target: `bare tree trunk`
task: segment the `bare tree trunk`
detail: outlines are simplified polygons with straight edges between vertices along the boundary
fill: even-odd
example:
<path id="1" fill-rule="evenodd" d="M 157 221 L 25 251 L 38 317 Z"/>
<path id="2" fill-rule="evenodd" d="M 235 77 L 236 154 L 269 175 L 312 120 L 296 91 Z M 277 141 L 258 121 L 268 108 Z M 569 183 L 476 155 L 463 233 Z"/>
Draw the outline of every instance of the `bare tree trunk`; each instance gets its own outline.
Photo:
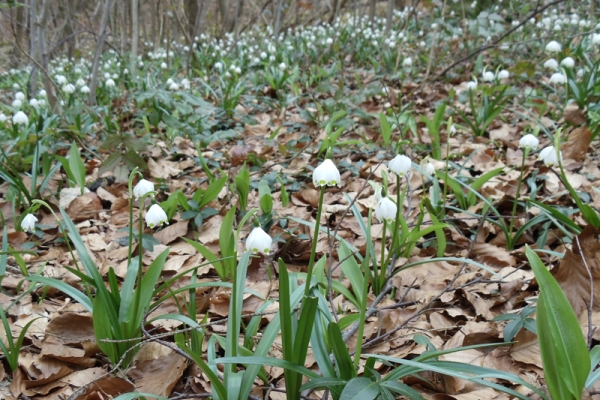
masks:
<path id="1" fill-rule="evenodd" d="M 37 0 L 30 0 L 30 48 L 29 52 L 32 59 L 37 60 L 38 40 L 38 33 L 37 31 L 39 26 L 37 22 Z M 30 83 L 30 96 L 34 96 L 38 90 L 38 71 L 37 66 L 32 66 L 32 69 Z"/>
<path id="2" fill-rule="evenodd" d="M 395 1 L 393 0 L 388 0 L 386 14 L 386 21 L 385 34 L 389 33 L 392 27 L 393 20 L 393 16 Z"/>
<path id="3" fill-rule="evenodd" d="M 17 42 L 22 45 L 26 40 L 25 36 L 26 34 L 26 10 L 25 5 L 21 5 L 21 3 L 15 7 L 11 7 L 11 11 L 14 8 L 16 15 L 12 24 L 13 24 L 14 40 L 16 41 L 12 48 L 11 67 L 18 67 L 19 63 L 20 56 L 19 48 L 16 43 Z"/>
<path id="4" fill-rule="evenodd" d="M 126 18 L 126 1 L 119 1 L 119 11 L 121 23 L 120 30 L 120 50 L 121 54 L 124 54 L 126 50 L 126 26 L 128 26 Z"/>
<path id="5" fill-rule="evenodd" d="M 374 22 L 374 18 L 376 13 L 376 6 L 377 0 L 370 0 L 369 5 L 369 20 L 372 24 Z"/>
<path id="6" fill-rule="evenodd" d="M 280 0 L 277 4 L 276 18 L 275 23 L 275 31 L 274 29 L 276 43 L 278 43 L 279 39 L 279 34 L 281 22 L 281 15 L 283 7 L 283 4 L 284 0 Z"/>
<path id="7" fill-rule="evenodd" d="M 34 23 L 37 25 L 38 41 L 40 53 L 40 63 L 46 72 L 48 72 L 48 66 L 49 56 L 46 49 L 45 29 L 49 19 L 47 17 L 49 0 L 43 0 L 42 2 L 41 13 L 35 19 Z M 46 91 L 49 105 L 51 110 L 60 111 L 58 105 L 57 98 L 54 89 L 54 85 L 47 74 L 44 74 L 43 84 Z"/>
<path id="8" fill-rule="evenodd" d="M 104 4 L 104 8 L 102 14 L 102 18 L 100 26 L 99 35 L 97 46 L 92 67 L 91 78 L 89 87 L 90 91 L 88 99 L 90 105 L 96 105 L 96 98 L 95 94 L 97 83 L 97 79 L 100 61 L 104 46 L 106 38 L 106 30 L 112 6 L 115 0 L 106 0 Z"/>
<path id="9" fill-rule="evenodd" d="M 138 0 L 131 0 L 131 42 L 130 65 L 130 76 L 136 78 L 137 60 L 138 50 L 139 30 L 138 7 Z"/>
<path id="10" fill-rule="evenodd" d="M 197 18 L 199 11 L 198 0 L 185 0 L 185 9 L 188 20 L 187 23 L 187 29 L 189 37 L 193 39 L 195 35 L 196 24 Z"/>

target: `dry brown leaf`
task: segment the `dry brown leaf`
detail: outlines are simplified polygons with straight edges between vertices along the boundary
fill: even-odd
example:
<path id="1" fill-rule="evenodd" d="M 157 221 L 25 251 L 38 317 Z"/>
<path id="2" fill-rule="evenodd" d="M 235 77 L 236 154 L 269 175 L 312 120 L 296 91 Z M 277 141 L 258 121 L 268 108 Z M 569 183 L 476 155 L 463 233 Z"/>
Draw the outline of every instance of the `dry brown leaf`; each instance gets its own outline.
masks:
<path id="1" fill-rule="evenodd" d="M 566 143 L 561 148 L 564 159 L 571 159 L 577 161 L 583 161 L 589 148 L 591 142 L 592 134 L 591 130 L 586 125 L 573 130 L 569 135 Z"/>
<path id="2" fill-rule="evenodd" d="M 182 376 L 186 366 L 186 359 L 182 356 L 178 354 L 171 354 L 157 359 L 139 362 L 134 369 L 128 375 L 135 380 L 136 375 L 140 379 L 136 380 L 136 388 L 141 392 L 149 393 L 168 397 L 171 393 L 172 389 Z"/>
<path id="3" fill-rule="evenodd" d="M 565 121 L 573 125 L 582 125 L 586 123 L 586 117 L 583 110 L 582 111 L 576 103 L 571 103 L 564 108 L 563 118 L 566 120 Z"/>
<path id="4" fill-rule="evenodd" d="M 91 219 L 98 215 L 98 212 L 102 210 L 102 204 L 100 199 L 97 194 L 92 192 L 93 193 L 86 193 L 83 195 L 78 197 L 72 201 L 67 209 L 67 213 L 74 222 L 78 222 Z"/>
<path id="5" fill-rule="evenodd" d="M 581 246 L 581 250 L 576 240 L 573 243 L 573 250 L 567 250 L 556 271 L 553 270 L 554 276 L 569 300 L 577 316 L 582 321 L 587 320 L 587 306 L 590 302 L 590 273 L 593 278 L 594 288 L 594 302 L 593 309 L 596 311 L 600 309 L 600 229 L 596 230 L 589 224 L 578 237 L 578 241 Z"/>
<path id="6" fill-rule="evenodd" d="M 516 260 L 506 249 L 486 243 L 476 243 L 473 247 L 472 253 L 475 257 L 475 260 L 497 271 L 507 266 L 516 266 Z"/>
<path id="7" fill-rule="evenodd" d="M 189 221 L 187 220 L 182 220 L 163 229 L 153 235 L 160 243 L 166 245 L 172 242 L 182 236 L 184 236 L 187 234 Z"/>

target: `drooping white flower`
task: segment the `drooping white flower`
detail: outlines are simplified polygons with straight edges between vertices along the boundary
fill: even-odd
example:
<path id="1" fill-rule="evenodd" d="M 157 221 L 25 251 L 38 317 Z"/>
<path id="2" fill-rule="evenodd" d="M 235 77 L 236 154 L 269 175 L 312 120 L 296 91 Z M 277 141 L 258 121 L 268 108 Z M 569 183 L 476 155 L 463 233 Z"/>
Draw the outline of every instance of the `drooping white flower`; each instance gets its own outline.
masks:
<path id="1" fill-rule="evenodd" d="M 539 139 L 532 134 L 526 134 L 520 139 L 518 147 L 532 150 L 536 150 L 539 144 Z"/>
<path id="2" fill-rule="evenodd" d="M 7 119 L 6 115 L 4 115 L 4 114 L 0 112 L 0 122 L 5 122 Z"/>
<path id="3" fill-rule="evenodd" d="M 147 212 L 145 218 L 146 223 L 150 228 L 154 228 L 155 226 L 159 226 L 163 224 L 168 222 L 168 218 L 165 212 L 161 207 L 161 206 L 157 204 L 153 204 Z"/>
<path id="4" fill-rule="evenodd" d="M 268 256 L 270 248 L 272 244 L 272 238 L 260 227 L 254 227 L 246 241 L 246 247 L 247 251 L 254 253 L 262 253 Z"/>
<path id="5" fill-rule="evenodd" d="M 389 170 L 401 177 L 407 174 L 410 170 L 412 166 L 412 162 L 410 158 L 404 155 L 398 155 L 390 161 L 388 166 Z"/>
<path id="6" fill-rule="evenodd" d="M 181 85 L 182 85 L 184 89 L 189 90 L 191 86 L 189 79 L 185 78 L 181 81 Z"/>
<path id="7" fill-rule="evenodd" d="M 68 94 L 71 94 L 75 92 L 75 87 L 74 85 L 69 83 L 69 84 L 64 85 L 62 89 L 63 89 L 64 92 Z"/>
<path id="8" fill-rule="evenodd" d="M 19 111 L 12 117 L 13 124 L 17 124 L 24 125 L 28 124 L 29 121 L 27 116 L 24 112 L 20 111 Z"/>
<path id="9" fill-rule="evenodd" d="M 574 67 L 575 63 L 574 59 L 571 57 L 565 57 L 559 64 L 565 67 L 570 68 Z"/>
<path id="10" fill-rule="evenodd" d="M 21 227 L 24 231 L 32 233 L 35 229 L 35 223 L 39 220 L 32 214 L 27 214 L 23 219 L 21 222 Z"/>
<path id="11" fill-rule="evenodd" d="M 145 179 L 141 179 L 136 185 L 133 190 L 133 193 L 136 200 L 148 193 L 154 191 L 154 185 L 152 182 Z"/>
<path id="12" fill-rule="evenodd" d="M 114 87 L 115 85 L 115 83 L 113 79 L 108 79 L 107 81 L 106 79 L 105 85 L 108 87 Z"/>
<path id="13" fill-rule="evenodd" d="M 482 75 L 482 80 L 486 82 L 490 82 L 494 81 L 495 77 L 494 73 L 491 71 L 485 71 Z"/>
<path id="14" fill-rule="evenodd" d="M 325 159 L 313 172 L 313 183 L 315 187 L 328 186 L 341 186 L 341 177 L 339 171 L 333 161 L 329 159 Z"/>
<path id="15" fill-rule="evenodd" d="M 397 207 L 395 203 L 387 197 L 383 197 L 377 204 L 375 208 L 375 212 L 376 216 L 379 221 L 385 221 L 389 223 L 395 220 L 397 211 Z"/>
<path id="16" fill-rule="evenodd" d="M 473 90 L 477 89 L 477 82 L 475 81 L 468 81 L 466 85 L 467 90 Z"/>
<path id="17" fill-rule="evenodd" d="M 34 107 L 40 106 L 39 105 L 39 101 L 37 99 L 33 98 L 31 100 L 30 98 L 29 104 Z"/>
<path id="18" fill-rule="evenodd" d="M 546 46 L 546 51 L 549 52 L 554 53 L 559 52 L 563 49 L 562 48 L 561 44 L 556 41 L 550 41 Z"/>
<path id="19" fill-rule="evenodd" d="M 85 81 L 81 78 L 79 78 L 76 82 L 76 86 L 83 87 L 81 86 L 85 86 Z"/>
<path id="20" fill-rule="evenodd" d="M 167 65 L 165 62 L 162 62 L 160 66 L 162 69 L 167 69 L 168 66 Z"/>
<path id="21" fill-rule="evenodd" d="M 552 76 L 550 78 L 549 83 L 554 84 L 563 84 L 566 82 L 566 78 L 565 75 L 559 72 L 552 74 Z"/>
<path id="22" fill-rule="evenodd" d="M 427 162 L 425 165 L 423 170 L 425 174 L 429 176 L 433 176 L 434 175 L 436 170 L 434 165 L 431 162 Z"/>
<path id="23" fill-rule="evenodd" d="M 510 74 L 508 70 L 502 69 L 504 70 L 499 71 L 497 75 L 498 80 L 507 79 L 510 77 Z"/>
<path id="24" fill-rule="evenodd" d="M 552 58 L 548 60 L 542 65 L 546 68 L 554 70 L 557 70 L 559 66 L 558 62 L 553 58 Z"/>
<path id="25" fill-rule="evenodd" d="M 39 96 L 42 97 L 46 97 L 47 95 L 47 94 L 46 90 L 43 89 L 39 91 Z"/>
<path id="26" fill-rule="evenodd" d="M 174 91 L 178 91 L 179 89 L 179 85 L 176 83 L 174 82 L 169 85 L 169 90 Z"/>
<path id="27" fill-rule="evenodd" d="M 90 92 L 90 88 L 88 86 L 84 85 L 84 86 L 80 88 L 80 92 L 86 94 Z"/>
<path id="28" fill-rule="evenodd" d="M 25 96 L 23 92 L 18 92 L 15 94 L 15 98 L 18 100 L 19 100 L 23 101 L 25 98 Z"/>
<path id="29" fill-rule="evenodd" d="M 559 152 L 559 154 L 557 157 L 557 152 L 554 146 L 550 146 L 545 148 L 540 152 L 539 156 L 539 160 L 542 160 L 546 166 L 553 166 L 555 167 L 559 165 L 559 156 L 562 162 L 562 152 Z"/>
<path id="30" fill-rule="evenodd" d="M 58 84 L 62 85 L 67 83 L 67 78 L 61 75 L 57 75 L 55 78 Z"/>
<path id="31" fill-rule="evenodd" d="M 222 64 L 221 62 L 217 62 L 214 64 L 214 68 L 218 70 L 220 70 L 222 68 Z"/>
<path id="32" fill-rule="evenodd" d="M 18 99 L 15 99 L 12 103 L 12 107 L 16 108 L 20 108 L 22 105 L 22 101 Z"/>
<path id="33" fill-rule="evenodd" d="M 286 64 L 282 62 L 283 63 L 280 63 L 278 67 L 279 67 L 279 69 L 283 71 L 287 68 Z"/>

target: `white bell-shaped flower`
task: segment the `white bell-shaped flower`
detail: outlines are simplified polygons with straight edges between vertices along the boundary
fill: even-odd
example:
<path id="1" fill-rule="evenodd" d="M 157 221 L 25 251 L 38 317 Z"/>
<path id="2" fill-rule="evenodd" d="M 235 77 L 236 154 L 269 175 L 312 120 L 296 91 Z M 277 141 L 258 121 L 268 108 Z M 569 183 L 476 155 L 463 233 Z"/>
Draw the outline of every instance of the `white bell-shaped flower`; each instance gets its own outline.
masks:
<path id="1" fill-rule="evenodd" d="M 558 152 L 558 156 L 556 150 L 554 146 L 550 146 L 545 148 L 540 152 L 539 156 L 539 160 L 542 160 L 546 166 L 550 167 L 551 166 L 555 167 L 559 165 L 559 157 L 562 162 L 562 152 Z"/>
<path id="2" fill-rule="evenodd" d="M 155 226 L 159 226 L 163 224 L 168 222 L 168 218 L 164 210 L 157 204 L 153 204 L 147 212 L 145 218 L 146 223 L 150 228 L 154 228 Z"/>
<path id="3" fill-rule="evenodd" d="M 24 231 L 32 233 L 35 229 L 35 223 L 39 220 L 32 214 L 27 214 L 23 219 L 21 222 L 21 227 Z"/>
<path id="4" fill-rule="evenodd" d="M 388 166 L 389 170 L 401 177 L 407 174 L 410 170 L 412 166 L 412 162 L 410 158 L 404 155 L 398 155 L 390 161 Z"/>
<path id="5" fill-rule="evenodd" d="M 423 171 L 426 175 L 431 176 L 435 175 L 435 171 L 436 171 L 435 167 L 431 162 L 427 162 L 424 167 Z"/>
<path id="6" fill-rule="evenodd" d="M 395 220 L 397 211 L 397 207 L 395 203 L 387 197 L 383 197 L 379 202 L 375 208 L 375 212 L 376 216 L 379 221 L 385 221 L 389 223 Z"/>
<path id="7" fill-rule="evenodd" d="M 326 158 L 313 172 L 313 183 L 315 187 L 328 186 L 341 186 L 341 177 L 339 172 L 332 160 Z"/>
<path id="8" fill-rule="evenodd" d="M 563 84 L 566 82 L 566 78 L 565 75 L 559 72 L 552 74 L 552 76 L 550 78 L 549 83 L 554 84 Z"/>
<path id="9" fill-rule="evenodd" d="M 272 238 L 260 227 L 254 227 L 246 241 L 246 249 L 254 254 L 259 252 L 268 255 L 272 242 Z"/>
<path id="10" fill-rule="evenodd" d="M 562 49 L 562 48 L 561 44 L 556 41 L 550 41 L 546 46 L 546 51 L 552 53 L 560 52 Z"/>
<path id="11" fill-rule="evenodd" d="M 154 191 L 154 185 L 152 182 L 145 179 L 141 179 L 136 185 L 133 190 L 133 193 L 136 200 L 148 193 Z"/>
<path id="12" fill-rule="evenodd" d="M 526 134 L 520 139 L 519 144 L 519 148 L 523 148 L 532 150 L 536 150 L 539 144 L 539 139 L 532 134 Z"/>
<path id="13" fill-rule="evenodd" d="M 29 121 L 27 116 L 24 112 L 20 111 L 19 111 L 12 117 L 13 124 L 27 125 Z"/>

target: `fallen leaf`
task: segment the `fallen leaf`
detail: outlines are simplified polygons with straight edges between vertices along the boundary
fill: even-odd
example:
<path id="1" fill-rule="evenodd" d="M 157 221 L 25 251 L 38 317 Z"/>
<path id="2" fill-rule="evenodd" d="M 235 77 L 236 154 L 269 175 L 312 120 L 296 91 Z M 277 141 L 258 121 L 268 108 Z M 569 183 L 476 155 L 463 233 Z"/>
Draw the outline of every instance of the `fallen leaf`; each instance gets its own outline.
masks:
<path id="1" fill-rule="evenodd" d="M 564 159 L 571 159 L 577 161 L 583 161 L 589 148 L 591 142 L 592 134 L 591 130 L 586 125 L 573 130 L 569 135 L 566 143 L 561 148 Z"/>

